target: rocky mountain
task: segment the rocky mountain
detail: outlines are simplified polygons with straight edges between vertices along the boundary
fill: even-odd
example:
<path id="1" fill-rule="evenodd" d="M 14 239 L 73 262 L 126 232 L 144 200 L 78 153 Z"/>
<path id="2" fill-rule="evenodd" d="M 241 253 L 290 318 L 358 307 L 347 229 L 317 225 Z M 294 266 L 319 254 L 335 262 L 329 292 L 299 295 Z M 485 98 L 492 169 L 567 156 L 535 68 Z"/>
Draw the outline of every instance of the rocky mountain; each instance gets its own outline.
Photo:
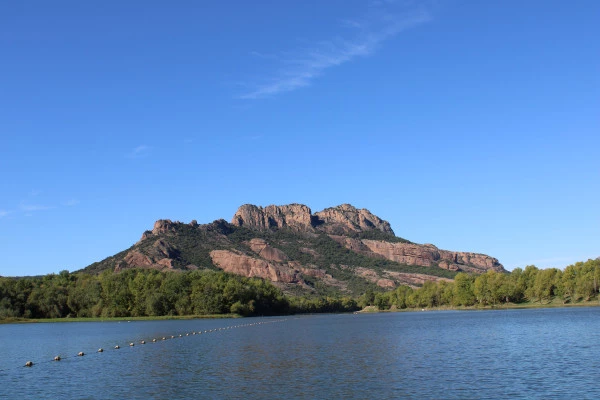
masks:
<path id="1" fill-rule="evenodd" d="M 332 293 L 359 294 L 371 286 L 391 288 L 401 285 L 419 286 L 430 280 L 452 279 L 457 272 L 483 273 L 488 270 L 505 271 L 497 259 L 483 254 L 442 250 L 430 244 L 417 244 L 395 236 L 390 224 L 365 209 L 358 209 L 348 204 L 333 207 L 314 213 L 306 205 L 296 204 L 263 207 L 247 204 L 238 208 L 230 223 L 220 219 L 209 224 L 198 224 L 195 220 L 188 224 L 166 220 L 156 221 L 152 230 L 144 232 L 140 240 L 129 249 L 87 267 L 84 271 L 97 273 L 107 269 L 118 271 L 129 268 L 150 268 L 164 270 L 219 269 L 244 276 L 268 279 L 288 292 L 327 294 Z"/>

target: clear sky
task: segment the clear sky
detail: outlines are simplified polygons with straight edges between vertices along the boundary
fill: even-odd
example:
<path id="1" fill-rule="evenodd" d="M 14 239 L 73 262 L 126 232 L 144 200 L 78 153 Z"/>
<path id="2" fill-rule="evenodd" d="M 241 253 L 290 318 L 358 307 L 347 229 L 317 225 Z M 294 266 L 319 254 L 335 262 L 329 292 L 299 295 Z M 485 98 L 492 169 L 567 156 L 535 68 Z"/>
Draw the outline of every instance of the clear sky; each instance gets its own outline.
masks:
<path id="1" fill-rule="evenodd" d="M 348 202 L 389 221 L 397 235 L 419 243 L 432 243 L 444 249 L 485 253 L 498 258 L 507 269 L 534 264 L 541 268 L 560 267 L 600 255 L 600 1 L 505 0 L 369 1 L 39 1 L 2 1 L 0 15 L 0 276 L 31 275 L 77 270 L 131 246 L 158 218 L 206 223 L 221 218 L 230 220 L 239 205 L 250 203 L 258 205 L 304 203 L 314 211 Z"/>

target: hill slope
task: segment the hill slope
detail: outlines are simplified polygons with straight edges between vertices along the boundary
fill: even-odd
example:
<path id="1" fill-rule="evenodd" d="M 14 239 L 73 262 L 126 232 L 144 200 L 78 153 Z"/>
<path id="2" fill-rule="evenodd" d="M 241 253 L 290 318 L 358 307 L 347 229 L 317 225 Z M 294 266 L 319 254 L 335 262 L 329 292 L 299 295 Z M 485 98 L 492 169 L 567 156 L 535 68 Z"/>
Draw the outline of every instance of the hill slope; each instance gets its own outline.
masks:
<path id="1" fill-rule="evenodd" d="M 348 204 L 330 208 L 313 214 L 308 206 L 297 204 L 262 207 L 244 204 L 237 210 L 230 223 L 220 220 L 201 225 L 194 221 L 188 224 L 166 220 L 158 220 L 151 231 L 144 232 L 140 241 L 128 249 L 85 268 L 87 272 L 98 273 L 107 269 L 118 271 L 129 268 L 150 268 L 164 270 L 219 269 L 239 275 L 268 279 L 288 292 L 325 294 L 336 293 L 356 295 L 363 292 L 370 286 L 390 288 L 403 284 L 417 286 L 428 280 L 452 279 L 458 271 L 480 273 L 490 270 L 505 271 L 497 259 L 482 254 L 441 250 L 431 244 L 419 245 L 395 236 L 390 224 L 365 209 L 358 209 Z"/>

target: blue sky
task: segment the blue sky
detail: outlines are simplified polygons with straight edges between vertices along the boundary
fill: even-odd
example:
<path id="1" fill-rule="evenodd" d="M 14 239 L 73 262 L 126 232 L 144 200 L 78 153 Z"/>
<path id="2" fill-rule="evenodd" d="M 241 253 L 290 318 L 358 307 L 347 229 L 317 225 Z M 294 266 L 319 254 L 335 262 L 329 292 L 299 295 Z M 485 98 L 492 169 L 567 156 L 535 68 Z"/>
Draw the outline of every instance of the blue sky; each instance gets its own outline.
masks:
<path id="1" fill-rule="evenodd" d="M 316 1 L 90 2 L 62 1 L 4 2 L 0 7 L 0 276 L 31 275 L 79 269 L 131 246 L 158 218 L 205 223 L 221 218 L 230 220 L 239 205 L 304 203 L 316 211 L 346 202 L 367 209 L 390 222 L 397 235 L 419 243 L 432 243 L 444 249 L 485 253 L 498 258 L 508 270 L 534 263 L 539 267 L 563 267 L 574 262 L 600 256 L 600 41 L 600 2 L 594 1 Z"/>

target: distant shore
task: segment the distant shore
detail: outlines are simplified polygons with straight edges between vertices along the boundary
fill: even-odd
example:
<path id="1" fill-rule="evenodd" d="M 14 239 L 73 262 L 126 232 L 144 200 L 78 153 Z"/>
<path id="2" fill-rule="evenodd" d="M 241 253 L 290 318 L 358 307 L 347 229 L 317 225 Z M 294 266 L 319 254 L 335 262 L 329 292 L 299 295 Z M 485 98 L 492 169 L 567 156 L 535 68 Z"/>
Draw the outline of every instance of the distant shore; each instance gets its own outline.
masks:
<path id="1" fill-rule="evenodd" d="M 143 321 L 170 320 L 182 320 L 205 319 L 216 319 L 237 318 L 241 318 L 241 316 L 237 314 L 213 314 L 211 315 L 198 315 L 176 316 L 154 316 L 132 317 L 71 317 L 59 318 L 39 319 L 17 318 L 10 318 L 0 319 L 0 324 L 23 323 L 45 323 L 68 322 L 120 322 Z"/>
<path id="2" fill-rule="evenodd" d="M 490 310 L 526 309 L 563 308 L 596 307 L 600 306 L 600 302 L 596 300 L 565 304 L 555 300 L 548 303 L 531 302 L 521 303 L 507 303 L 494 305 L 480 306 L 457 306 L 455 307 L 449 306 L 414 308 L 409 308 L 401 309 L 394 307 L 387 310 L 380 310 L 375 306 L 368 306 L 360 310 L 354 312 L 354 314 L 365 313 L 415 312 L 432 311 L 467 311 Z M 124 317 L 73 317 L 42 319 L 14 318 L 8 318 L 0 319 L 0 324 L 29 323 L 85 322 L 120 322 L 143 321 L 176 320 L 213 319 L 244 318 L 238 314 L 213 314 L 211 315 L 162 316 Z"/>
<path id="3" fill-rule="evenodd" d="M 401 309 L 393 307 L 387 310 L 380 310 L 375 306 L 368 306 L 359 311 L 354 312 L 357 313 L 375 313 L 398 312 L 411 312 L 434 311 L 466 311 L 489 310 L 523 309 L 565 308 L 588 307 L 596 307 L 600 306 L 600 302 L 596 300 L 591 301 L 583 301 L 575 303 L 568 303 L 564 304 L 559 301 L 554 301 L 547 303 L 532 302 L 518 303 L 506 303 L 494 305 L 478 306 L 445 306 L 435 307 L 409 308 Z"/>

